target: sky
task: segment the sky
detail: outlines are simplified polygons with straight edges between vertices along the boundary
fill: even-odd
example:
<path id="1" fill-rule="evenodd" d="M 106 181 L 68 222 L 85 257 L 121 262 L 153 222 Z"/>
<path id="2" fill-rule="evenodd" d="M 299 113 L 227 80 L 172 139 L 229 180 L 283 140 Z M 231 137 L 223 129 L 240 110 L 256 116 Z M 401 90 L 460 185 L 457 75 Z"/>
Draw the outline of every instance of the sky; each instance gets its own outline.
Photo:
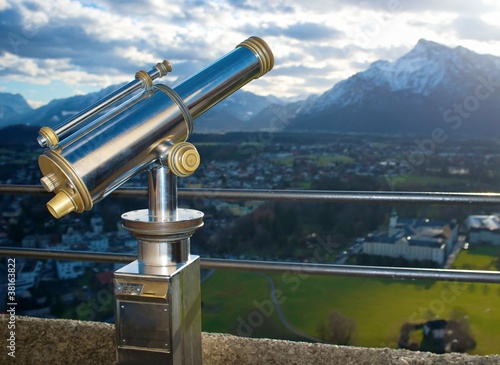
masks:
<path id="1" fill-rule="evenodd" d="M 167 58 L 173 65 L 173 72 L 161 81 L 171 86 L 232 50 L 240 42 L 253 35 L 263 38 L 273 50 L 276 65 L 271 72 L 245 86 L 245 90 L 261 95 L 271 95 L 282 98 L 303 99 L 312 94 L 321 94 L 342 80 L 369 67 L 371 63 L 381 59 L 393 61 L 411 50 L 421 38 L 453 47 L 460 45 L 478 53 L 500 55 L 500 2 L 496 0 L 300 0 L 190 0 L 170 1 L 162 0 L 84 1 L 62 0 L 0 0 L 0 92 L 21 93 L 32 107 L 38 107 L 54 99 L 96 91 L 113 84 L 131 81 L 138 70 L 148 70 L 159 61 Z"/>

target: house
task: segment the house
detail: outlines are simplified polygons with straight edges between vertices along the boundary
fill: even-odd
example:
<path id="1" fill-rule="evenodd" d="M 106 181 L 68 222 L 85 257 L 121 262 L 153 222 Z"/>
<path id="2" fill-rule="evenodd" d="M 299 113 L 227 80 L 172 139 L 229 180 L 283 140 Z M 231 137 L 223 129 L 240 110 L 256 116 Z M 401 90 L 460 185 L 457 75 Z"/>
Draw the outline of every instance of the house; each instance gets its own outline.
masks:
<path id="1" fill-rule="evenodd" d="M 24 248 L 31 248 L 44 247 L 48 246 L 51 241 L 51 236 L 46 234 L 32 234 L 24 237 L 22 240 L 21 246 Z"/>
<path id="2" fill-rule="evenodd" d="M 83 235 L 84 240 L 83 240 L 87 245 L 90 251 L 97 252 L 104 252 L 108 250 L 109 244 L 109 240 L 106 236 L 101 234 L 89 233 L 88 232 Z"/>
<path id="3" fill-rule="evenodd" d="M 446 337 L 447 327 L 448 321 L 440 319 L 437 319 L 426 322 L 423 327 L 423 339 L 420 348 L 421 351 L 424 351 L 442 354 L 446 352 Z"/>
<path id="4" fill-rule="evenodd" d="M 16 274 L 15 289 L 17 294 L 20 294 L 27 290 L 31 288 L 37 284 L 39 277 L 43 264 L 42 262 L 38 260 L 21 259 L 17 261 L 19 267 Z"/>
<path id="5" fill-rule="evenodd" d="M 84 274 L 84 265 L 80 262 L 74 261 L 60 260 L 56 260 L 56 268 L 58 279 L 62 280 L 78 278 Z"/>
<path id="6" fill-rule="evenodd" d="M 82 235 L 71 227 L 69 227 L 66 232 L 66 233 L 62 234 L 62 243 L 69 246 L 81 244 L 83 242 L 83 238 Z"/>
<path id="7" fill-rule="evenodd" d="M 465 221 L 465 225 L 467 229 L 468 235 L 468 241 L 470 245 L 479 244 L 500 245 L 500 214 L 494 214 L 490 215 L 472 215 L 468 217 Z"/>

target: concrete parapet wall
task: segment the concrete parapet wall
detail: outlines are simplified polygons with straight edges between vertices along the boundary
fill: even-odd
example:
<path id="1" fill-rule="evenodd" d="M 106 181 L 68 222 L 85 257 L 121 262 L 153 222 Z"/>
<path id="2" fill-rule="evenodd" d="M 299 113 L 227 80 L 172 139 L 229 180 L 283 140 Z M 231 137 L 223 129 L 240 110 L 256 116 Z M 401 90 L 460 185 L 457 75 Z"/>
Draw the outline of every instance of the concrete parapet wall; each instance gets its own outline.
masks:
<path id="1" fill-rule="evenodd" d="M 408 365 L 455 364 L 481 365 L 500 364 L 500 356 L 474 356 L 463 354 L 452 354 L 440 355 L 382 348 L 365 348 L 296 342 L 277 340 L 243 338 L 221 334 L 203 333 L 203 365 L 210 365 L 269 365 L 307 365 L 311 364 L 332 365 L 357 364 L 375 365 L 380 364 Z M 96 322 L 45 319 L 17 316 L 15 326 L 15 359 L 9 356 L 5 345 L 10 335 L 8 327 L 9 316 L 0 315 L 0 331 L 3 344 L 0 356 L 0 364 L 26 364 L 32 365 L 45 364 L 58 365 L 62 364 L 97 365 L 101 364 L 109 365 L 115 363 L 114 325 Z"/>

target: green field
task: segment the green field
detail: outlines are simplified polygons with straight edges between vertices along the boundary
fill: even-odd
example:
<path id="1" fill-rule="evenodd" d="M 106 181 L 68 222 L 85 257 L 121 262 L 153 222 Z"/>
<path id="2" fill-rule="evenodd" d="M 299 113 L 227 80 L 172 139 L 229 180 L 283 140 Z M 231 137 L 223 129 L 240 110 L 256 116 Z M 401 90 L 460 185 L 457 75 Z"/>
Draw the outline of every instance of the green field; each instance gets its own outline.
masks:
<path id="1" fill-rule="evenodd" d="M 450 177 L 434 176 L 420 175 L 415 173 L 404 177 L 397 185 L 398 189 L 415 189 L 415 187 L 419 187 L 419 188 L 431 186 L 439 186 L 459 190 L 459 191 L 463 190 L 463 186 L 471 182 L 471 176 L 459 177 Z"/>
<path id="2" fill-rule="evenodd" d="M 242 331 L 241 335 L 257 337 L 279 338 L 293 340 L 300 340 L 300 338 L 286 330 L 281 324 L 275 310 L 270 316 L 259 314 L 255 317 L 257 308 L 253 302 L 270 303 L 270 287 L 266 278 L 260 274 L 224 271 L 218 271 L 202 285 L 203 331 L 238 334 L 238 328 Z M 251 325 L 262 319 L 261 325 Z M 249 327 L 242 323 L 243 320 Z"/>
<path id="3" fill-rule="evenodd" d="M 459 256 L 453 264 L 453 268 L 457 268 L 475 270 L 496 270 L 496 262 L 495 257 L 500 257 L 500 247 L 496 246 L 478 246 L 476 247 L 471 247 L 467 250 L 462 250 Z"/>
<path id="4" fill-rule="evenodd" d="M 371 279 L 347 277 L 305 276 L 301 277 L 284 273 L 272 275 L 285 318 L 295 329 L 313 336 L 317 336 L 317 326 L 334 310 L 355 320 L 357 325 L 357 333 L 354 344 L 359 346 L 380 347 L 396 347 L 396 341 L 402 324 L 409 321 L 422 321 L 437 317 L 448 319 L 451 311 L 459 309 L 468 315 L 473 335 L 478 343 L 473 353 L 478 354 L 491 354 L 500 352 L 500 327 L 500 284 L 454 283 L 381 279 Z M 264 318 L 262 324 L 252 329 L 252 336 L 294 339 L 292 334 L 283 327 L 275 311 L 269 317 L 257 315 L 259 303 L 267 303 L 270 299 L 270 285 L 263 275 L 225 271 L 218 271 L 202 285 L 203 311 L 203 327 L 205 331 L 236 333 L 240 318 L 250 323 L 259 324 L 258 319 Z M 461 253 L 456 263 L 456 267 L 472 266 L 493 268 L 494 257 L 490 256 L 483 250 L 469 250 Z"/>
<path id="5" fill-rule="evenodd" d="M 341 155 L 337 155 L 325 156 L 307 155 L 305 156 L 301 156 L 301 158 L 308 158 L 311 160 L 316 162 L 318 166 L 326 166 L 331 163 L 346 164 L 352 164 L 355 162 L 354 158 L 347 156 Z M 274 160 L 274 162 L 284 165 L 288 167 L 292 167 L 294 163 L 295 157 L 289 156 L 291 157 L 285 157 Z"/>

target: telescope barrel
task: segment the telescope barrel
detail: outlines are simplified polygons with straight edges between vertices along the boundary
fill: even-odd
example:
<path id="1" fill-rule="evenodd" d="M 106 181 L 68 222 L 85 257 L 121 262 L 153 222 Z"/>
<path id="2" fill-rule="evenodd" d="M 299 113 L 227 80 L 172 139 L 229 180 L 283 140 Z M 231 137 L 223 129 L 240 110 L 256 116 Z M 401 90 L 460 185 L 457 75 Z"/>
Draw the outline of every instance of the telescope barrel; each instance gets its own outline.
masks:
<path id="1" fill-rule="evenodd" d="M 46 204 L 49 210 L 57 219 L 73 211 L 80 212 L 91 209 L 93 204 L 101 200 L 137 173 L 146 170 L 149 165 L 155 161 L 162 161 L 173 145 L 187 140 L 193 130 L 192 120 L 252 80 L 261 76 L 273 68 L 274 61 L 272 53 L 265 41 L 257 37 L 252 37 L 240 44 L 233 50 L 184 81 L 172 88 L 159 84 L 153 86 L 124 108 L 119 108 L 118 112 L 112 110 L 102 117 L 105 122 L 97 120 L 76 131 L 68 138 L 60 143 L 58 148 L 46 149 L 39 159 L 40 168 L 43 174 L 41 181 L 46 190 L 54 192 L 56 196 Z"/>

